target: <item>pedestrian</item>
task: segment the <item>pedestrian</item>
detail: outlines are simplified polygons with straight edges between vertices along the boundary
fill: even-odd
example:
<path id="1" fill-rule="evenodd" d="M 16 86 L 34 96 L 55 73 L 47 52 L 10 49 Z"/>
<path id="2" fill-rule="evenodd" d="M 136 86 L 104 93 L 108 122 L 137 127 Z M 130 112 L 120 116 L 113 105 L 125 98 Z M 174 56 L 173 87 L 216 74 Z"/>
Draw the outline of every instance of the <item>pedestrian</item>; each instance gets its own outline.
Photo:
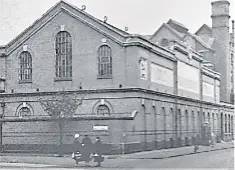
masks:
<path id="1" fill-rule="evenodd" d="M 81 148 L 81 144 L 79 140 L 79 136 L 81 136 L 79 134 L 75 134 L 74 138 L 73 147 L 73 151 L 75 152 L 79 152 Z"/>
<path id="2" fill-rule="evenodd" d="M 74 139 L 73 145 L 73 149 L 72 158 L 76 160 L 76 166 L 78 164 L 78 160 L 75 158 L 76 154 L 76 153 L 80 152 L 81 148 L 81 144 L 79 140 L 79 136 L 81 136 L 79 134 L 75 134 Z"/>
<path id="3" fill-rule="evenodd" d="M 211 146 L 214 147 L 216 142 L 215 136 L 213 132 L 211 134 Z"/>
<path id="4" fill-rule="evenodd" d="M 197 135 L 197 137 L 195 139 L 194 149 L 194 153 L 196 153 L 198 151 L 199 147 L 199 135 Z"/>
<path id="5" fill-rule="evenodd" d="M 87 136 L 89 135 L 85 135 L 85 136 L 82 141 L 82 147 L 83 149 L 82 156 L 86 164 L 86 166 L 87 166 L 90 160 L 90 158 L 92 151 L 92 144 L 91 139 Z"/>
<path id="6" fill-rule="evenodd" d="M 94 150 L 94 162 L 97 162 L 97 167 L 100 167 L 101 165 L 101 161 L 102 163 L 104 159 L 102 155 L 103 153 L 103 145 L 100 139 L 100 137 L 96 137 L 96 140 L 93 146 Z"/>

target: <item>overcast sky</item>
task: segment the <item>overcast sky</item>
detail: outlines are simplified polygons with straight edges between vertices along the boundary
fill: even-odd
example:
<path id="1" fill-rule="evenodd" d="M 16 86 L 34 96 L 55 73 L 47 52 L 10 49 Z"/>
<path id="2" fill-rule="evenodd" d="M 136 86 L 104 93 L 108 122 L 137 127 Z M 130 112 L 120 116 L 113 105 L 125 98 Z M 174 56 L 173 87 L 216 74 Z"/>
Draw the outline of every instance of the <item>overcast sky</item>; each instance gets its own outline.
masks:
<path id="1" fill-rule="evenodd" d="M 166 22 L 171 18 L 180 22 L 189 28 L 190 32 L 195 32 L 201 25 L 205 23 L 211 26 L 211 4 L 212 0 L 68 0 L 66 1 L 73 4 L 80 8 L 82 5 L 86 5 L 86 12 L 100 19 L 108 15 L 108 23 L 123 29 L 127 26 L 129 27 L 129 33 L 147 34 L 146 35 L 152 34 L 160 27 L 162 23 Z M 14 38 L 37 19 L 51 7 L 60 0 L 0 0 L 0 45 L 4 45 Z M 235 19 L 235 0 L 230 0 L 230 11 L 231 19 Z"/>

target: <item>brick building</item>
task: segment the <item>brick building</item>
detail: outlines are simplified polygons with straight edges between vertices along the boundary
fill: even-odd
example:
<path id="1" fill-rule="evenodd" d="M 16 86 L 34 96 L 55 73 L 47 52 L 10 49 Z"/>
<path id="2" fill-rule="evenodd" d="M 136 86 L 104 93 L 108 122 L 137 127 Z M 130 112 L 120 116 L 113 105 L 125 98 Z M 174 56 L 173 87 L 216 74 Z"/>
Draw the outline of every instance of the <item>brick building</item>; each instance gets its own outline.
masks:
<path id="1" fill-rule="evenodd" d="M 85 12 L 85 8 L 80 9 L 63 1 L 60 1 L 18 36 L 6 45 L 0 47 L 0 85 L 1 145 L 4 150 L 31 150 L 43 152 L 53 152 L 59 141 L 59 131 L 57 126 L 40 104 L 39 99 L 48 100 L 57 96 L 62 92 L 72 95 L 78 94 L 78 98 L 87 93 L 81 105 L 69 119 L 63 130 L 63 142 L 66 147 L 71 143 L 75 133 L 86 134 L 90 135 L 93 140 L 96 135 L 100 135 L 112 152 L 130 152 L 140 150 L 175 147 L 190 145 L 198 138 L 202 136 L 203 123 L 208 122 L 212 131 L 216 134 L 218 140 L 231 140 L 234 132 L 233 126 L 234 108 L 232 103 L 233 65 L 234 33 L 229 34 L 229 3 L 225 1 L 213 1 L 212 28 L 204 24 L 195 34 L 189 33 L 187 28 L 174 20 L 162 25 L 152 36 L 134 35 L 108 24 L 106 20 L 102 21 L 97 19 Z"/>

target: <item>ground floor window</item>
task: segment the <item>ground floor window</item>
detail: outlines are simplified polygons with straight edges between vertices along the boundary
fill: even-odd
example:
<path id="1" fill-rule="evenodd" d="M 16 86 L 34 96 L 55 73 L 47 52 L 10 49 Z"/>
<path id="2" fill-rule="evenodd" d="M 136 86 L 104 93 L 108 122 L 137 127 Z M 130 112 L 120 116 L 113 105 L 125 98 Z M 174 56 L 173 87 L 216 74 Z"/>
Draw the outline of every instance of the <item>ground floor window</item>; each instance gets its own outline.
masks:
<path id="1" fill-rule="evenodd" d="M 29 108 L 25 107 L 22 107 L 19 112 L 19 117 L 27 117 L 31 116 L 31 112 Z"/>
<path id="2" fill-rule="evenodd" d="M 97 108 L 97 115 L 105 116 L 106 115 L 110 115 L 110 111 L 108 107 L 109 106 L 103 105 L 99 105 Z"/>

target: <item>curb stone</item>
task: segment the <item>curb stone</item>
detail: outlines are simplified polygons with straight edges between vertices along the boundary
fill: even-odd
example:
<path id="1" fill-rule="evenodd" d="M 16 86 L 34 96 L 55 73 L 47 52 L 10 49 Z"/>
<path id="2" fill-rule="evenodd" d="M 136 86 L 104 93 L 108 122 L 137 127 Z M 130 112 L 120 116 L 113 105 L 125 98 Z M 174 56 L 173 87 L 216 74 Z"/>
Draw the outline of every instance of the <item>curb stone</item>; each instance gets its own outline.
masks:
<path id="1" fill-rule="evenodd" d="M 106 156 L 107 159 L 119 159 L 117 158 L 126 159 L 162 159 L 176 157 L 190 155 L 206 152 L 208 152 L 222 150 L 234 148 L 234 146 L 227 146 L 229 147 L 213 148 L 212 148 L 208 150 L 206 148 L 206 151 L 204 147 L 203 149 L 205 150 L 200 150 L 200 146 L 199 149 L 195 154 L 192 150 L 192 152 L 188 152 L 186 153 L 173 155 L 167 156 L 158 156 L 146 157 L 146 158 L 143 156 L 137 157 L 139 156 L 132 158 L 131 156 L 123 155 L 118 155 Z"/>

